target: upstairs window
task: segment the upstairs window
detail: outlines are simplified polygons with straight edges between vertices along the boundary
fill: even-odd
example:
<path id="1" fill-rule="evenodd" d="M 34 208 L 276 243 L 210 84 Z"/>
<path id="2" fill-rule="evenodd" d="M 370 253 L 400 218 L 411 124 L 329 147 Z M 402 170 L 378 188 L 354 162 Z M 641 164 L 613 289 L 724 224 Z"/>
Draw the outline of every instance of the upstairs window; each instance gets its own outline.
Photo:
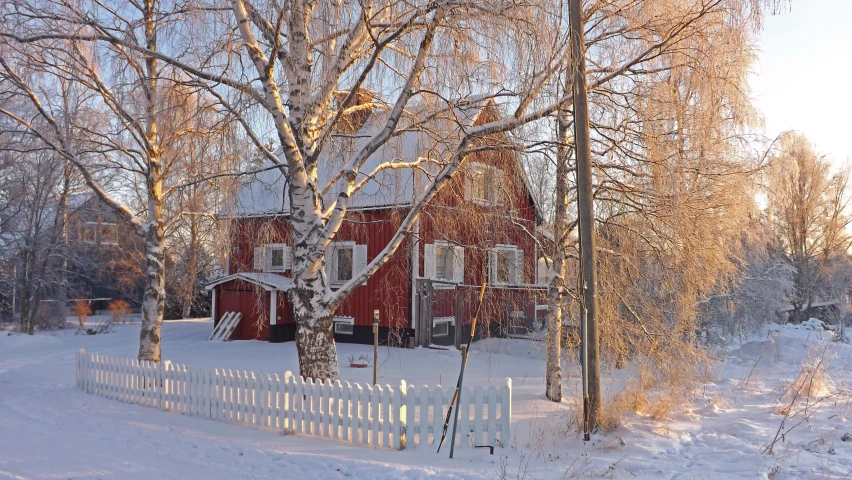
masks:
<path id="1" fill-rule="evenodd" d="M 454 251 L 453 247 L 446 245 L 438 245 L 436 248 L 436 278 L 446 280 L 452 280 L 454 277 Z"/>
<path id="2" fill-rule="evenodd" d="M 332 242 L 329 246 L 326 252 L 326 264 L 328 281 L 331 286 L 340 286 L 350 280 L 362 270 L 367 264 L 367 245 L 359 245 L 354 242 L 348 241 L 341 242 Z"/>
<path id="3" fill-rule="evenodd" d="M 341 283 L 345 281 L 351 280 L 352 276 L 354 250 L 354 246 L 340 246 L 335 249 L 334 256 L 334 261 L 336 266 L 335 271 L 336 272 L 335 277 L 336 282 Z"/>
<path id="4" fill-rule="evenodd" d="M 502 204 L 503 184 L 503 174 L 501 170 L 495 167 L 475 162 L 471 162 L 467 166 L 465 177 L 465 200 L 471 201 L 479 205 L 488 206 L 496 206 Z"/>
<path id="5" fill-rule="evenodd" d="M 112 245 L 118 245 L 117 236 L 117 224 L 109 222 L 105 222 L 100 220 L 98 221 L 91 221 L 83 223 L 80 229 L 80 233 L 79 237 L 82 242 L 91 244 Z"/>
<path id="6" fill-rule="evenodd" d="M 512 245 L 499 245 L 489 251 L 489 257 L 488 261 L 489 269 L 489 279 L 492 284 L 501 285 L 517 285 L 523 283 L 524 262 L 523 251 Z"/>
<path id="7" fill-rule="evenodd" d="M 549 284 L 549 261 L 546 257 L 542 257 L 538 259 L 536 269 L 536 283 L 540 285 L 545 285 Z"/>
<path id="8" fill-rule="evenodd" d="M 425 277 L 448 282 L 460 283 L 464 283 L 464 248 L 458 245 L 454 245 L 448 242 L 439 241 L 425 246 L 425 256 L 424 260 L 425 272 Z M 436 284 L 436 287 L 440 288 L 440 284 Z"/>
<path id="9" fill-rule="evenodd" d="M 254 269 L 257 270 L 271 272 L 283 272 L 291 269 L 292 259 L 292 251 L 290 247 L 283 243 L 275 243 L 271 244 L 266 244 L 261 247 L 255 248 L 254 259 Z"/>

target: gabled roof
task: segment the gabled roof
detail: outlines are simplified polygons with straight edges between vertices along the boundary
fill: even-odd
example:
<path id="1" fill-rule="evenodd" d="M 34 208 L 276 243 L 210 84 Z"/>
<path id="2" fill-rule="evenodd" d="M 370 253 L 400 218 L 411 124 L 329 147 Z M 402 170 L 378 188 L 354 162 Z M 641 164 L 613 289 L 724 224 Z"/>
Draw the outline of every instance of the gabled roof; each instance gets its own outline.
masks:
<path id="1" fill-rule="evenodd" d="M 215 286 L 235 280 L 242 280 L 259 286 L 268 291 L 276 290 L 279 291 L 287 291 L 292 288 L 293 282 L 289 277 L 273 273 L 263 272 L 240 272 L 226 276 L 221 277 L 205 285 L 205 290 L 212 290 Z"/>
<path id="2" fill-rule="evenodd" d="M 417 124 L 430 114 L 422 107 L 418 108 L 424 112 L 418 116 L 416 109 L 405 116 L 398 127 L 399 134 L 391 138 L 371 155 L 360 169 L 358 181 L 362 180 L 379 165 L 386 163 L 409 162 L 423 157 L 434 160 L 423 167 L 428 173 L 435 174 L 440 170 L 442 161 L 453 155 L 464 130 L 474 125 L 483 110 L 494 103 L 489 99 L 476 98 L 433 118 L 424 125 Z M 239 191 L 234 205 L 221 213 L 226 216 L 243 217 L 285 215 L 289 212 L 289 199 L 285 192 L 285 177 L 278 168 L 272 168 L 271 162 L 267 162 L 264 171 L 251 175 Z M 387 168 L 379 172 L 349 199 L 349 208 L 355 210 L 388 207 L 407 206 L 411 204 L 416 180 L 412 168 Z M 318 162 L 318 182 L 321 189 L 339 171 L 342 165 L 384 127 L 388 116 L 388 111 L 373 112 L 356 133 L 334 135 L 322 153 Z M 325 193 L 325 202 L 332 203 L 342 187 L 342 181 L 338 181 Z M 519 169 L 531 201 L 537 204 L 524 168 L 519 165 Z"/>

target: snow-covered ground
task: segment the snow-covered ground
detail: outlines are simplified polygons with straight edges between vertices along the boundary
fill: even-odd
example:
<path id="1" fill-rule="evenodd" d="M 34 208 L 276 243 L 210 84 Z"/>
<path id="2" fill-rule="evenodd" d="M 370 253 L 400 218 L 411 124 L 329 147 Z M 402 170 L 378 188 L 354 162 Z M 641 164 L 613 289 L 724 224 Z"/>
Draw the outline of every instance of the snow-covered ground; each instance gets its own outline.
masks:
<path id="1" fill-rule="evenodd" d="M 558 406 L 543 399 L 543 363 L 539 360 L 472 351 L 465 379 L 468 385 L 499 385 L 505 376 L 513 377 L 513 448 L 497 449 L 492 457 L 483 449 L 457 451 L 454 461 L 426 446 L 399 452 L 259 430 L 122 403 L 87 394 L 74 388 L 74 357 L 79 349 L 128 358 L 136 355 L 139 324 L 117 325 L 112 333 L 98 336 L 74 336 L 73 329 L 27 336 L 0 332 L 0 478 L 25 479 L 97 478 L 102 479 L 272 478 L 325 479 L 463 479 L 631 478 L 783 479 L 852 477 L 852 442 L 840 438 L 852 429 L 849 379 L 852 351 L 848 345 L 828 341 L 828 332 L 786 325 L 732 349 L 718 368 L 713 382 L 702 385 L 691 405 L 677 411 L 668 421 L 654 421 L 636 414 L 627 417 L 623 425 L 584 444 L 569 425 L 573 402 L 568 399 Z M 166 321 L 163 331 L 163 358 L 190 365 L 272 372 L 298 369 L 294 345 L 257 342 L 208 343 L 209 320 Z M 403 378 L 410 384 L 454 385 L 460 360 L 457 351 L 380 349 L 380 382 L 395 385 Z M 807 416 L 794 407 L 795 416 L 785 421 L 785 434 L 770 454 L 760 453 L 775 438 L 783 417 L 784 392 L 806 363 L 818 362 L 825 347 L 830 382 L 811 398 Z M 370 346 L 340 344 L 339 353 L 342 365 L 348 357 L 372 353 Z M 342 379 L 369 382 L 372 370 L 341 367 Z M 565 393 L 577 391 L 576 371 L 570 371 Z"/>

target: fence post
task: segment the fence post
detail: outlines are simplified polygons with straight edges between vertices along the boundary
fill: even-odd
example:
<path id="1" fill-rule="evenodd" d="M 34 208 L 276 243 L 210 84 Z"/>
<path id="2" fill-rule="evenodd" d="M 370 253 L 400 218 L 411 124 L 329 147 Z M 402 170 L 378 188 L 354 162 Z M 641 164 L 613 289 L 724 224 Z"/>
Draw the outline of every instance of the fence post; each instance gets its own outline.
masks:
<path id="1" fill-rule="evenodd" d="M 164 409 L 165 392 L 166 386 L 165 373 L 171 365 L 170 361 L 160 361 L 157 365 L 155 385 L 157 393 L 156 405 L 158 409 Z"/>
<path id="2" fill-rule="evenodd" d="M 395 427 L 393 446 L 396 450 L 401 450 L 406 448 L 406 443 L 407 393 L 407 386 L 405 380 L 401 380 L 397 391 L 393 398 L 394 423 Z"/>
<path id="3" fill-rule="evenodd" d="M 503 447 L 511 447 L 511 436 L 512 402 L 511 398 L 512 394 L 512 382 L 511 378 L 506 378 L 505 384 L 501 389 L 501 438 L 500 442 Z"/>
<path id="4" fill-rule="evenodd" d="M 77 375 L 77 387 L 85 390 L 85 385 L 84 378 L 85 380 L 84 371 L 84 365 L 83 360 L 85 356 L 86 350 L 81 348 L 77 356 L 77 367 L 76 371 Z"/>
<path id="5" fill-rule="evenodd" d="M 90 394 L 94 393 L 93 381 L 92 376 L 92 362 L 93 364 L 92 354 L 87 353 L 85 357 L 85 385 L 86 383 L 85 391 Z"/>

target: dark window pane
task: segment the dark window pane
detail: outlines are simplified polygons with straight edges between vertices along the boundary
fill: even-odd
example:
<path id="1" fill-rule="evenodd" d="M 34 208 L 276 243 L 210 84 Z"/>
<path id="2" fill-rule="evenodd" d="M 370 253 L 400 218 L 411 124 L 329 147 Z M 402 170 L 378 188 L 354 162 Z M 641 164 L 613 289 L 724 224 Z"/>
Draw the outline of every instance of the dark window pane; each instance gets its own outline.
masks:
<path id="1" fill-rule="evenodd" d="M 337 280 L 344 281 L 350 280 L 352 277 L 353 248 L 349 247 L 341 247 L 336 250 L 337 254 Z"/>
<path id="2" fill-rule="evenodd" d="M 284 252 L 283 248 L 273 248 L 271 255 L 271 266 L 279 268 L 284 266 Z"/>
<path id="3" fill-rule="evenodd" d="M 452 280 L 454 272 L 453 265 L 454 261 L 453 250 L 450 246 L 436 246 L 436 277 L 439 279 Z"/>

